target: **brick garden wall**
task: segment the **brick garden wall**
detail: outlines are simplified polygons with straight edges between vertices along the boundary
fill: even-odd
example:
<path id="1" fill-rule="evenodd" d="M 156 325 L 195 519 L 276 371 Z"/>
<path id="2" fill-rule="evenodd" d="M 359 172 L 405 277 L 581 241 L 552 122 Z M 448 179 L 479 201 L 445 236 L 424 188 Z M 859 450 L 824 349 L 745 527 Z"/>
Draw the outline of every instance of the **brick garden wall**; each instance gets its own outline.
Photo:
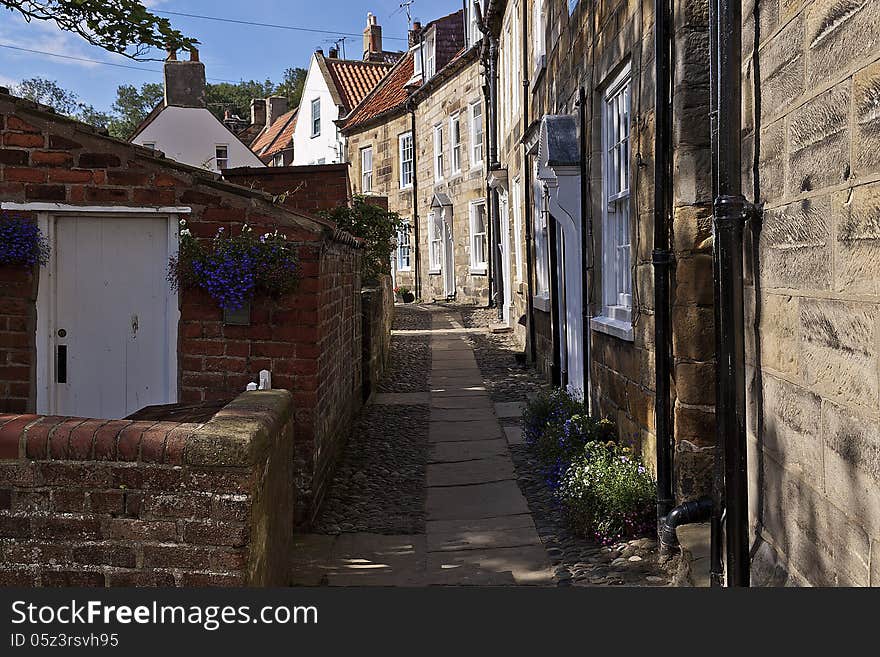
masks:
<path id="1" fill-rule="evenodd" d="M 767 582 L 768 575 L 786 573 L 790 582 L 818 585 L 880 585 L 880 356 L 878 350 L 880 299 L 877 219 L 880 214 L 880 124 L 878 109 L 880 79 L 880 3 L 856 3 L 843 9 L 834 3 L 817 1 L 772 3 L 764 0 L 744 5 L 744 188 L 764 209 L 761 221 L 751 226 L 752 244 L 748 247 L 747 344 L 752 519 L 760 542 L 753 573 L 757 582 Z"/>
<path id="2" fill-rule="evenodd" d="M 241 392 L 265 368 L 273 372 L 273 386 L 293 391 L 296 410 L 297 462 L 306 469 L 298 472 L 303 509 L 313 509 L 312 483 L 318 463 L 322 474 L 333 468 L 328 456 L 335 454 L 360 403 L 360 244 L 330 223 L 277 206 L 264 191 L 232 185 L 207 172 L 157 157 L 156 152 L 99 135 L 89 127 L 43 111 L 32 104 L 0 93 L 0 200 L 19 202 L 57 202 L 75 205 L 168 206 L 191 208 L 188 224 L 195 236 L 210 239 L 220 228 L 237 235 L 246 222 L 256 231 L 281 229 L 298 249 L 299 285 L 294 293 L 278 300 L 255 299 L 249 326 L 226 326 L 217 303 L 198 289 L 181 292 L 178 354 L 180 402 L 229 399 Z M 0 412 L 34 412 L 35 406 L 34 304 L 40 271 L 24 272 L 0 267 L 0 391 Z"/>
<path id="3" fill-rule="evenodd" d="M 223 177 L 230 182 L 247 187 L 262 190 L 274 195 L 284 195 L 284 202 L 285 207 L 315 215 L 320 211 L 327 211 L 348 203 L 351 193 L 348 164 L 318 165 L 256 168 L 246 167 L 224 170 Z"/>
<path id="4" fill-rule="evenodd" d="M 293 410 L 290 392 L 273 391 L 243 394 L 203 425 L 14 415 L 0 415 L 0 586 L 281 586 L 289 584 L 289 557 L 293 532 Z"/>

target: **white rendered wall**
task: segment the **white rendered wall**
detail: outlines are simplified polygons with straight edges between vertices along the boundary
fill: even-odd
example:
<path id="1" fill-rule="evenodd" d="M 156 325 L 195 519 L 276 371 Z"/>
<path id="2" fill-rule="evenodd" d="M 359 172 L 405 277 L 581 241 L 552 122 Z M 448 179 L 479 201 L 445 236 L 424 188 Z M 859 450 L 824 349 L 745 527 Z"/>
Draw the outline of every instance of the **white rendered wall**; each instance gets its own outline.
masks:
<path id="1" fill-rule="evenodd" d="M 218 171 L 215 160 L 215 146 L 221 144 L 228 145 L 229 168 L 248 166 L 257 167 L 265 166 L 258 157 L 228 130 L 209 110 L 202 108 L 187 108 L 170 106 L 164 108 L 154 120 L 139 134 L 132 141 L 137 144 L 155 143 L 156 149 L 163 152 L 169 158 L 193 166 L 213 171 Z"/>
<path id="2" fill-rule="evenodd" d="M 318 164 L 321 160 L 327 164 L 343 162 L 342 151 L 338 144 L 337 130 L 334 121 L 339 118 L 339 109 L 334 102 L 325 79 L 318 66 L 316 56 L 312 56 L 301 101 L 294 137 L 294 166 Z M 312 138 L 312 101 L 317 98 L 321 101 L 321 134 Z"/>

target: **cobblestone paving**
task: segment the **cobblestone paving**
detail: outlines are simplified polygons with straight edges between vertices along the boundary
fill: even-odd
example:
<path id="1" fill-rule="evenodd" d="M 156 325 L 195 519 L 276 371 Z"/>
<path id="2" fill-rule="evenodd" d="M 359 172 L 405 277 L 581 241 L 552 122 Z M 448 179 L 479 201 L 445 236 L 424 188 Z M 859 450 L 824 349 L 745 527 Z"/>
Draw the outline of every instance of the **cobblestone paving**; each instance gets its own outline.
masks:
<path id="1" fill-rule="evenodd" d="M 572 534 L 543 481 L 530 452 L 519 440 L 516 402 L 523 403 L 547 384 L 516 355 L 517 347 L 510 334 L 442 333 L 450 327 L 480 328 L 495 322 L 494 311 L 475 308 L 398 306 L 394 327 L 396 331 L 433 330 L 433 335 L 393 335 L 391 366 L 378 390 L 384 394 L 363 410 L 338 469 L 314 533 L 297 537 L 294 571 L 297 584 L 412 586 L 438 584 L 473 585 L 525 583 L 564 586 L 597 586 L 610 585 L 667 586 L 672 578 L 659 562 L 654 540 L 642 539 L 606 548 Z"/>

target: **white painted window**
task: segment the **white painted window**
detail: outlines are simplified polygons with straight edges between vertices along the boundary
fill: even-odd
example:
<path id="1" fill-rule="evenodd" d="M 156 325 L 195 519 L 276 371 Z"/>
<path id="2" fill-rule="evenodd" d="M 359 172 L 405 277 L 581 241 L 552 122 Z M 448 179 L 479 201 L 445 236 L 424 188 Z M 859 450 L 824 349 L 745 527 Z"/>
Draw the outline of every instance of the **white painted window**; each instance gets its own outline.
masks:
<path id="1" fill-rule="evenodd" d="M 536 296 L 543 297 L 548 297 L 550 292 L 549 277 L 549 256 L 548 219 L 546 210 L 545 187 L 538 177 L 538 166 L 536 162 L 533 168 L 533 196 L 534 200 L 533 225 L 535 248 L 536 274 Z"/>
<path id="2" fill-rule="evenodd" d="M 525 279 L 523 265 L 523 250 L 522 245 L 524 237 L 523 232 L 522 201 L 522 196 L 521 183 L 519 177 L 513 181 L 511 189 L 511 195 L 513 222 L 514 248 L 516 271 L 516 283 L 522 283 Z"/>
<path id="3" fill-rule="evenodd" d="M 439 273 L 441 270 L 442 234 L 441 218 L 437 213 L 432 211 L 428 215 L 429 241 L 429 268 L 432 273 Z"/>
<path id="4" fill-rule="evenodd" d="M 571 15 L 577 7 L 579 0 L 568 0 L 568 5 L 569 15 Z"/>
<path id="5" fill-rule="evenodd" d="M 360 149 L 361 171 L 361 193 L 368 193 L 373 191 L 373 150 L 371 145 Z"/>
<path id="6" fill-rule="evenodd" d="M 423 46 L 424 70 L 424 75 L 426 80 L 432 78 L 436 72 L 436 34 L 433 30 L 429 37 L 424 41 Z"/>
<path id="7" fill-rule="evenodd" d="M 224 144 L 217 144 L 215 147 L 215 161 L 217 169 L 221 170 L 229 168 L 229 162 L 228 145 Z"/>
<path id="8" fill-rule="evenodd" d="M 437 181 L 442 180 L 444 176 L 443 128 L 442 130 L 442 124 L 434 127 L 433 139 L 434 145 L 434 176 Z"/>
<path id="9" fill-rule="evenodd" d="M 397 271 L 411 271 L 411 253 L 410 230 L 410 225 L 408 221 L 404 221 L 397 232 Z"/>
<path id="10" fill-rule="evenodd" d="M 478 18 L 475 6 L 475 0 L 468 0 L 467 5 L 467 13 L 466 17 L 467 25 L 467 46 L 470 47 L 477 43 L 483 37 L 478 25 Z"/>
<path id="11" fill-rule="evenodd" d="M 462 146 L 461 123 L 460 114 L 454 114 L 450 119 L 450 134 L 452 161 L 452 174 L 460 173 L 462 169 Z"/>
<path id="12" fill-rule="evenodd" d="M 603 142 L 602 171 L 604 202 L 603 207 L 603 316 L 625 323 L 631 322 L 632 294 L 629 163 L 630 157 L 630 83 L 629 69 L 625 69 L 607 88 L 603 97 L 602 118 L 602 132 Z"/>
<path id="13" fill-rule="evenodd" d="M 321 133 L 321 103 L 320 98 L 311 100 L 311 137 L 318 137 Z"/>
<path id="14" fill-rule="evenodd" d="M 540 71 L 545 65 L 545 60 L 546 50 L 545 46 L 546 20 L 546 13 L 543 0 L 534 0 L 532 8 L 532 24 L 530 27 L 532 42 L 531 46 L 534 72 Z"/>
<path id="15" fill-rule="evenodd" d="M 399 137 L 400 185 L 401 189 L 411 188 L 413 184 L 414 152 L 413 138 L 411 132 L 407 132 Z"/>
<path id="16" fill-rule="evenodd" d="M 488 264 L 488 251 L 486 206 L 485 201 L 479 200 L 470 202 L 469 212 L 470 234 L 470 252 L 471 260 L 470 265 L 472 270 L 481 271 L 486 271 Z"/>
<path id="17" fill-rule="evenodd" d="M 283 166 L 283 153 L 277 153 L 273 158 L 272 162 L 272 166 L 277 167 Z"/>
<path id="18" fill-rule="evenodd" d="M 471 168 L 481 167 L 483 163 L 483 141 L 484 137 L 483 126 L 482 101 L 474 102 L 470 107 L 470 152 Z"/>

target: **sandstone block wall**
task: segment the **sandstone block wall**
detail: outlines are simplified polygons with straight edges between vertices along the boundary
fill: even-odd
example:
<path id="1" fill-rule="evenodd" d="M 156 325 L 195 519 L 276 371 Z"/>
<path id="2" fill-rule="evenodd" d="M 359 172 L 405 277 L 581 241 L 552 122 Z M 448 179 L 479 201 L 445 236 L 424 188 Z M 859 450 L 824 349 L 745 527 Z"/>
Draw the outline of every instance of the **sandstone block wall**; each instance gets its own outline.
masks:
<path id="1" fill-rule="evenodd" d="M 763 0 L 744 6 L 744 78 L 748 91 L 745 106 L 744 167 L 748 194 L 764 209 L 760 220 L 750 227 L 748 295 L 749 431 L 753 523 L 761 546 L 755 564 L 756 575 L 816 585 L 880 585 L 880 419 L 878 333 L 880 313 L 877 218 L 880 214 L 880 112 L 880 4 L 872 2 L 843 5 L 826 0 L 791 2 Z"/>
<path id="2" fill-rule="evenodd" d="M 284 586 L 290 582 L 289 553 L 292 546 L 294 493 L 292 476 L 294 429 L 292 396 L 288 391 L 244 393 L 203 425 L 168 422 L 138 422 L 0 414 L 0 586 L 109 586 Z"/>

